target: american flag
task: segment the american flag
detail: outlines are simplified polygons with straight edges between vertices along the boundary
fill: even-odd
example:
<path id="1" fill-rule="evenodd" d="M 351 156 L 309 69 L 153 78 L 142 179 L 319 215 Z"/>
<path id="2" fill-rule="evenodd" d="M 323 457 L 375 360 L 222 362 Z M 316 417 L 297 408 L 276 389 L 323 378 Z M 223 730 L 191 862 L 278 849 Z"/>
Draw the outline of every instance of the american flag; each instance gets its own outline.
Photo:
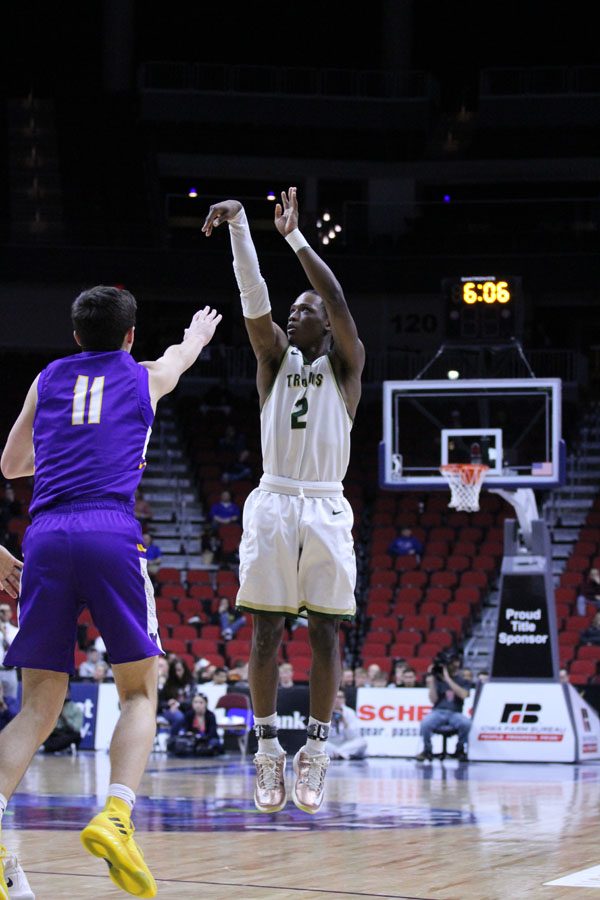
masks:
<path id="1" fill-rule="evenodd" d="M 532 462 L 532 475 L 552 476 L 553 472 L 553 467 L 551 462 Z"/>

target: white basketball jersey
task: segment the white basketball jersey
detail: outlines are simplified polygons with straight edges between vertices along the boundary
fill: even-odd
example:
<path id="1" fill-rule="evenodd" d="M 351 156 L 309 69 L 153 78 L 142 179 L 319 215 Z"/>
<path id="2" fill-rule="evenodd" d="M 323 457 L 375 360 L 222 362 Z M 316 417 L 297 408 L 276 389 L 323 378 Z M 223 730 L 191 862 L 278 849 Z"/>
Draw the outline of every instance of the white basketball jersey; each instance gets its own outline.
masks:
<path id="1" fill-rule="evenodd" d="M 261 413 L 261 436 L 264 474 L 306 481 L 341 482 L 346 474 L 349 461 L 352 420 L 347 410 L 327 354 L 319 357 L 311 364 L 304 361 L 301 351 L 291 345 L 287 350 Z"/>

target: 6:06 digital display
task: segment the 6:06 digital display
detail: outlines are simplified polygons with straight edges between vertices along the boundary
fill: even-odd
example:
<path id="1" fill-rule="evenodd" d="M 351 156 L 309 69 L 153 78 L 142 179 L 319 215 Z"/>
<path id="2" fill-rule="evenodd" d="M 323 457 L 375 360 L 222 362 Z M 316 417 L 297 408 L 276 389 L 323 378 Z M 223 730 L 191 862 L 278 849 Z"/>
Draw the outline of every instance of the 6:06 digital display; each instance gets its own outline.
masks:
<path id="1" fill-rule="evenodd" d="M 478 281 L 468 280 L 462 282 L 462 300 L 465 304 L 472 305 L 481 302 L 489 305 L 496 304 L 504 304 L 509 303 L 512 298 L 511 290 L 507 281 L 503 280 L 495 281 L 490 279 Z"/>

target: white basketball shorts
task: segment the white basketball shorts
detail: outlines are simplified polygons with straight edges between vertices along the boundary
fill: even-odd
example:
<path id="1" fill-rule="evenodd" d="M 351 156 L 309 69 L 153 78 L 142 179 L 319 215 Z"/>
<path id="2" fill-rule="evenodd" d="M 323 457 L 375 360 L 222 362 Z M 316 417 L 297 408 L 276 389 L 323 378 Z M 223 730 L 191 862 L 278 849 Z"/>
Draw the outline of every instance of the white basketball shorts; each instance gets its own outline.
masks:
<path id="1" fill-rule="evenodd" d="M 295 616 L 304 611 L 350 619 L 355 615 L 356 562 L 352 532 L 353 514 L 349 503 L 342 494 L 331 497 L 314 497 L 273 492 L 258 487 L 247 497 L 243 513 L 243 532 L 240 547 L 240 586 L 236 602 L 238 607 L 257 612 L 263 611 Z"/>

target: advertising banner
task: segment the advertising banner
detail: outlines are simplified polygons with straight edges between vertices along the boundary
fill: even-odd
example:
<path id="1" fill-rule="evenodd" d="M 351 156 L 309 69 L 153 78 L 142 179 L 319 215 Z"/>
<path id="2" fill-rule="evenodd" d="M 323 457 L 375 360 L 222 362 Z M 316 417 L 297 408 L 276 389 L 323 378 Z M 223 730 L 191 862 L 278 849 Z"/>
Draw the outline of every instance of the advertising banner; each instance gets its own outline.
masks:
<path id="1" fill-rule="evenodd" d="M 585 758 L 597 758 L 600 738 L 600 725 L 596 714 L 570 685 L 566 687 L 558 683 L 545 684 L 526 682 L 489 682 L 482 686 L 474 713 L 468 752 L 470 760 L 552 762 L 575 762 L 578 758 L 578 744 L 586 747 Z M 572 716 L 571 706 L 576 707 Z"/>
<path id="2" fill-rule="evenodd" d="M 411 757 L 418 754 L 423 746 L 420 734 L 420 723 L 432 708 L 427 688 L 359 688 L 357 692 L 357 705 L 356 710 L 361 726 L 361 735 L 367 739 L 367 755 L 372 756 Z M 442 736 L 434 735 L 432 745 L 434 754 L 442 751 Z M 464 702 L 463 711 L 466 716 L 471 715 L 473 694 Z M 456 738 L 452 736 L 447 743 L 448 753 L 455 752 Z"/>

